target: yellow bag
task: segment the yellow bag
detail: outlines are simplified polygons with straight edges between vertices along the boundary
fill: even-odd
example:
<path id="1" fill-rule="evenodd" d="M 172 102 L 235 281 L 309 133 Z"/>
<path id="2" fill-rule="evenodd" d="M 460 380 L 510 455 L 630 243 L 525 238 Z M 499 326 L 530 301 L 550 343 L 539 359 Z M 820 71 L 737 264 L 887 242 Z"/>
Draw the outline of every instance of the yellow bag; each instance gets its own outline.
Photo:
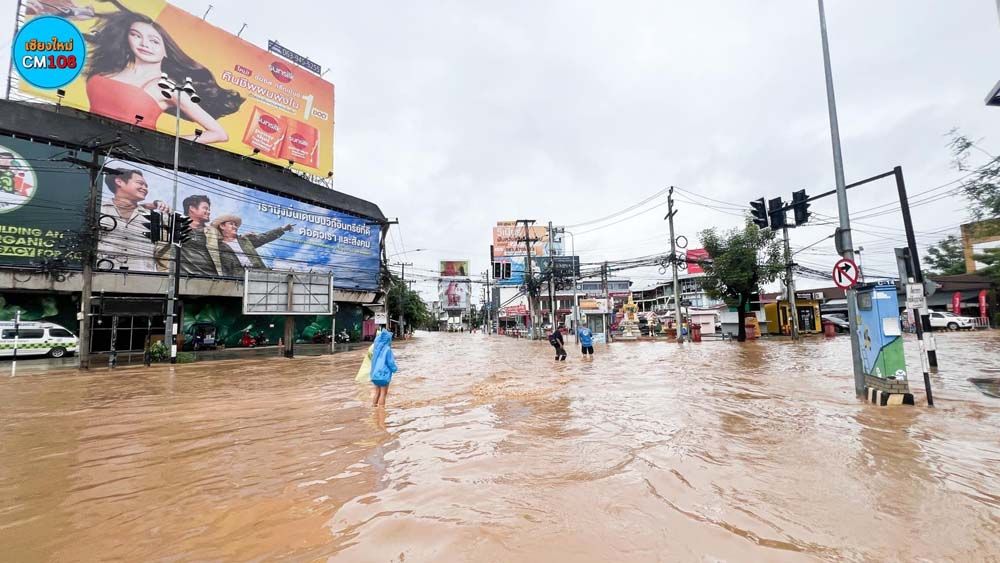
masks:
<path id="1" fill-rule="evenodd" d="M 368 349 L 362 364 L 359 369 L 355 379 L 357 383 L 371 383 L 370 375 L 374 344 L 372 344 Z"/>

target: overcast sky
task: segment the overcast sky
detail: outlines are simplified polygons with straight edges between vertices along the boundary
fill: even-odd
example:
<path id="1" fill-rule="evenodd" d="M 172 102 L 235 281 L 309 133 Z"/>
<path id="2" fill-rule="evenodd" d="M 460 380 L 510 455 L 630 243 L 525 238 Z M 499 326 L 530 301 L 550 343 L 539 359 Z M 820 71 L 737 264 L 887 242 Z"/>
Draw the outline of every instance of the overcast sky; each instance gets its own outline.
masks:
<path id="1" fill-rule="evenodd" d="M 670 185 L 744 208 L 755 197 L 789 197 L 794 189 L 822 192 L 833 187 L 833 170 L 816 2 L 808 0 L 724 0 L 623 2 L 571 1 L 354 1 L 286 0 L 279 2 L 212 0 L 211 22 L 234 33 L 247 22 L 243 38 L 262 46 L 271 38 L 323 64 L 336 87 L 336 189 L 372 200 L 401 223 L 387 242 L 392 259 L 415 263 L 408 273 L 431 274 L 440 259 L 471 259 L 473 273 L 486 270 L 492 225 L 499 220 L 527 218 L 564 225 L 580 224 L 626 208 Z M 1000 152 L 1000 135 L 990 133 L 1000 121 L 1000 108 L 985 108 L 983 98 L 1000 77 L 994 58 L 1000 47 L 1000 24 L 994 0 L 828 0 L 827 11 L 846 171 L 849 183 L 903 165 L 911 195 L 958 179 L 946 147 L 948 131 L 956 126 L 994 153 Z M 663 251 L 667 244 L 664 197 L 630 220 L 577 236 L 576 247 L 585 262 L 628 258 Z M 892 246 L 902 246 L 903 232 L 898 212 L 865 219 L 856 225 L 855 246 L 866 246 L 862 258 L 870 274 L 895 273 Z M 914 209 L 919 243 L 926 245 L 953 231 L 967 218 L 965 204 L 950 185 L 927 194 L 941 197 Z M 739 217 L 690 203 L 687 192 L 678 199 L 677 231 L 694 241 L 701 229 L 739 225 Z M 858 211 L 897 201 L 893 183 L 851 190 L 851 210 Z M 837 258 L 828 241 L 799 254 L 799 262 L 826 271 Z M 792 246 L 803 248 L 832 233 L 832 225 L 795 229 Z M 176 0 L 177 5 L 200 16 L 210 5 L 206 0 Z M 836 216 L 836 201 L 832 198 L 814 204 L 814 211 Z M 632 272 L 636 288 L 652 284 L 656 273 Z M 4 59 L 9 57 L 11 23 L 0 28 Z M 1 13 L 13 14 L 16 1 L 0 0 Z M 430 281 L 417 287 L 429 298 L 436 292 Z M 806 288 L 830 284 L 803 281 Z"/>

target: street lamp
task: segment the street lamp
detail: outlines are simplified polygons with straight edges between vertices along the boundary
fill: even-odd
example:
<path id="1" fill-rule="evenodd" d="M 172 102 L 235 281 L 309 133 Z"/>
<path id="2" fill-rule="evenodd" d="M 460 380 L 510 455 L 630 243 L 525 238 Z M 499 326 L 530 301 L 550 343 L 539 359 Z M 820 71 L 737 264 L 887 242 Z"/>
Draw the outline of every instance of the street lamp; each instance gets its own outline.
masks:
<path id="1" fill-rule="evenodd" d="M 168 271 L 168 296 L 166 322 L 166 337 L 170 344 L 170 363 L 177 363 L 177 333 L 182 321 L 178 323 L 175 329 L 175 301 L 177 297 L 177 285 L 179 281 L 180 243 L 176 235 L 179 164 L 180 116 L 182 97 L 186 95 L 190 103 L 197 104 L 201 101 L 193 86 L 191 77 L 187 77 L 183 84 L 177 84 L 164 72 L 157 84 L 164 98 L 168 99 L 174 99 L 176 124 L 175 133 L 173 185 L 169 243 L 172 249 L 173 266 Z"/>

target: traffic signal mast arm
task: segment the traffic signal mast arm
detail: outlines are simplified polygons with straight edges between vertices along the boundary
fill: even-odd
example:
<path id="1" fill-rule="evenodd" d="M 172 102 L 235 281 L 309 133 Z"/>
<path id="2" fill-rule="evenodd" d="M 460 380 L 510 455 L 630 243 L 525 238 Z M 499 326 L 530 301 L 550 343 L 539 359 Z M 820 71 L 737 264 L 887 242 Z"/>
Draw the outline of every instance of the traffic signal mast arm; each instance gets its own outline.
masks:
<path id="1" fill-rule="evenodd" d="M 890 171 L 845 186 L 846 189 L 850 189 L 856 187 L 878 180 L 889 177 L 894 176 L 894 171 Z M 836 189 L 812 196 L 799 203 L 807 203 L 833 195 L 837 193 Z M 783 211 L 792 210 L 795 204 L 794 202 L 784 207 Z"/>

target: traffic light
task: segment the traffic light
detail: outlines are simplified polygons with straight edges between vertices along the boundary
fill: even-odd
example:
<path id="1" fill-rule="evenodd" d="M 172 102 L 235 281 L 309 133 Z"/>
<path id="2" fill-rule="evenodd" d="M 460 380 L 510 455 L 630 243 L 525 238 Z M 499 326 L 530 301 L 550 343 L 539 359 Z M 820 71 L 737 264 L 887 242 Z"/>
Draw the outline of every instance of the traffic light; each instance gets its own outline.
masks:
<path id="1" fill-rule="evenodd" d="M 781 197 L 768 200 L 768 214 L 770 221 L 771 228 L 775 230 L 783 229 L 787 226 L 786 219 L 786 213 Z"/>
<path id="2" fill-rule="evenodd" d="M 767 228 L 769 224 L 767 211 L 764 198 L 759 199 L 750 202 L 753 221 L 759 228 Z"/>
<path id="3" fill-rule="evenodd" d="M 808 201 L 808 197 L 805 190 L 799 190 L 792 193 L 792 207 L 794 215 L 795 225 L 798 226 L 805 224 L 808 220 L 811 214 L 808 209 L 810 205 Z"/>
<path id="4" fill-rule="evenodd" d="M 191 218 L 175 212 L 174 216 L 175 224 L 174 232 L 175 238 L 175 242 L 183 244 L 189 240 L 192 228 L 191 227 Z"/>
<path id="5" fill-rule="evenodd" d="M 498 280 L 502 278 L 502 268 L 503 264 L 500 262 L 493 262 L 493 279 Z"/>
<path id="6" fill-rule="evenodd" d="M 502 279 L 512 279 L 512 262 L 504 262 L 503 265 Z"/>
<path id="7" fill-rule="evenodd" d="M 151 242 L 156 243 L 161 240 L 162 224 L 162 218 L 160 213 L 156 211 L 152 211 L 145 218 L 142 223 L 148 231 L 142 234 L 147 238 L 149 238 Z"/>

